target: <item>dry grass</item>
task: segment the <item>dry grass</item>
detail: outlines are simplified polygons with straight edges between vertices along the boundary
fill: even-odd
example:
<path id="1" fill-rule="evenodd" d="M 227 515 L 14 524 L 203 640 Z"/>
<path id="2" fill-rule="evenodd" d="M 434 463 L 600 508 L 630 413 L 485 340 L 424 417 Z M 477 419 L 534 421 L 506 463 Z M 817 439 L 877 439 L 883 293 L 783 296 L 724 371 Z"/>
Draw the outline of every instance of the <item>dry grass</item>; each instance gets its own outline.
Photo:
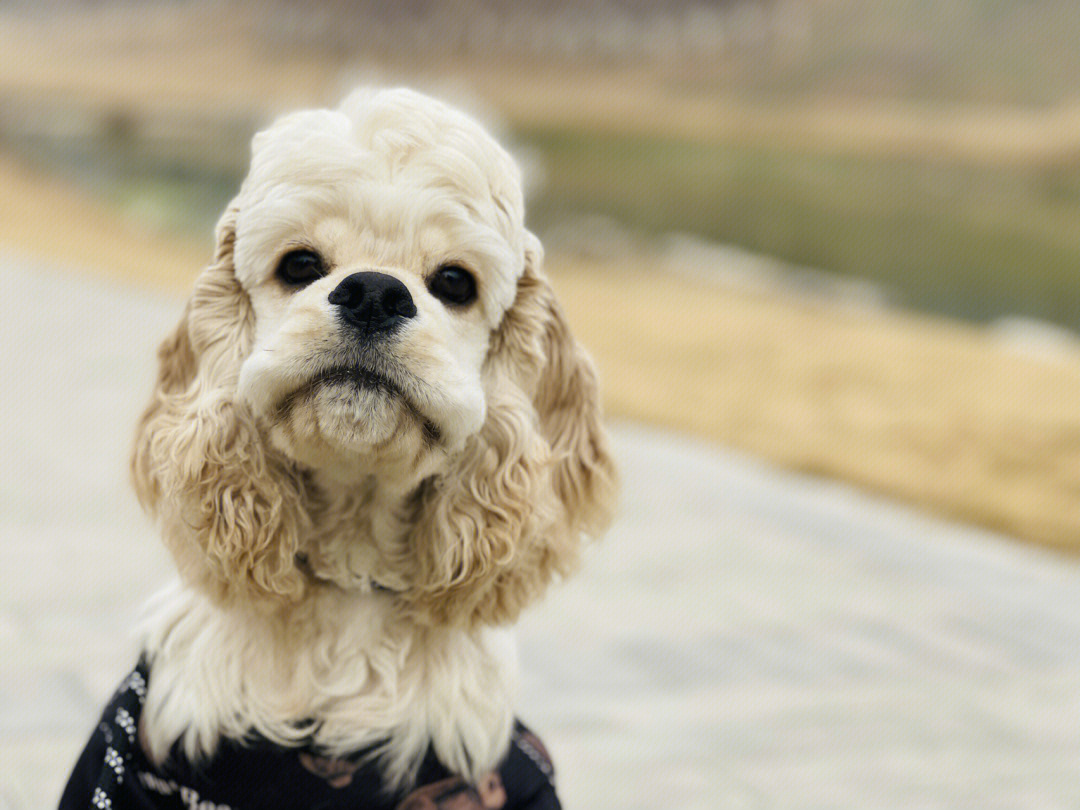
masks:
<path id="1" fill-rule="evenodd" d="M 584 266 L 579 263 L 552 271 L 575 328 L 600 361 L 609 408 L 615 414 L 673 426 L 764 457 L 791 468 L 827 475 L 1038 543 L 1076 551 L 1080 545 L 1080 357 L 1037 360 L 1015 355 L 985 330 L 896 312 L 858 311 L 791 298 L 756 297 L 661 274 L 647 267 Z"/>
<path id="2" fill-rule="evenodd" d="M 26 254 L 72 266 L 95 268 L 119 280 L 180 290 L 188 287 L 196 271 L 208 256 L 208 250 L 138 228 L 122 220 L 96 200 L 64 183 L 41 174 L 0 152 L 0 246 L 12 247 Z"/>
<path id="3" fill-rule="evenodd" d="M 989 334 L 976 328 L 897 313 L 862 312 L 790 298 L 751 296 L 661 272 L 648 264 L 600 263 L 554 255 L 547 265 L 577 333 L 599 359 L 610 413 L 675 427 L 767 458 L 786 466 L 832 476 L 1038 543 L 1076 551 L 1080 543 L 1080 358 L 1042 362 L 1013 355 Z M 134 229 L 91 200 L 0 157 L 0 244 L 128 281 L 184 290 L 209 253 L 208 248 Z"/>
<path id="4" fill-rule="evenodd" d="M 334 101 L 358 80 L 404 81 L 450 92 L 463 86 L 520 127 L 566 127 L 743 144 L 768 143 L 800 151 L 942 159 L 970 162 L 1053 164 L 1080 152 L 1080 103 L 1073 100 L 1038 109 L 984 104 L 947 105 L 891 99 L 812 97 L 806 102 L 753 100 L 718 93 L 708 82 L 685 81 L 678 73 L 637 66 L 599 67 L 577 63 L 487 57 L 479 60 L 387 51 L 354 58 L 329 56 L 315 48 L 271 48 L 260 38 L 257 3 L 230 7 L 176 5 L 141 9 L 128 5 L 71 11 L 34 21 L 7 16 L 0 27 L 0 98 L 36 101 L 43 98 L 119 108 L 265 111 Z"/>

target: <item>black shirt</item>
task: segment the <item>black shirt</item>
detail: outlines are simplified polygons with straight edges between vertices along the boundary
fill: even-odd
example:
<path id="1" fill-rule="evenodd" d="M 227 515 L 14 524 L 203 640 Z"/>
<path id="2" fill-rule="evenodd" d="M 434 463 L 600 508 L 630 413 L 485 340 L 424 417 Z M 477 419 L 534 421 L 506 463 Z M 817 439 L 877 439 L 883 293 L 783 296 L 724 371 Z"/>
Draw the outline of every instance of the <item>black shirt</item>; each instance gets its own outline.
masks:
<path id="1" fill-rule="evenodd" d="M 559 810 L 551 761 L 541 741 L 519 722 L 515 722 L 509 751 L 497 770 L 473 785 L 449 772 L 428 749 L 412 792 L 387 792 L 376 767 L 362 752 L 354 757 L 329 758 L 312 749 L 283 747 L 261 740 L 237 741 L 223 738 L 212 758 L 189 762 L 176 745 L 162 766 L 151 764 L 137 741 L 137 731 L 146 692 L 148 665 L 142 660 L 113 695 L 79 760 L 60 800 L 59 810 L 316 810 L 523 810 Z"/>

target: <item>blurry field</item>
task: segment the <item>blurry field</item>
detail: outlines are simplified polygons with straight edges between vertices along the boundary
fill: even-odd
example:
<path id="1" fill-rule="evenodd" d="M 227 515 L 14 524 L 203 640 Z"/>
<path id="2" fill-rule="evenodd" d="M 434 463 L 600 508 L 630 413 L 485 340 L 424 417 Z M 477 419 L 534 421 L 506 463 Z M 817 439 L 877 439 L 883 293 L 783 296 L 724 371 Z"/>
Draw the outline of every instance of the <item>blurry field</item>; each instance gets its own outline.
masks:
<path id="1" fill-rule="evenodd" d="M 986 329 L 930 317 L 721 286 L 691 257 L 666 250 L 668 234 L 683 233 L 873 283 L 896 304 L 984 322 L 1015 313 L 1080 328 L 1080 110 L 1071 79 L 1080 75 L 1080 11 L 1060 0 L 934 3 L 744 1 L 708 5 L 716 13 L 689 22 L 684 50 L 639 59 L 625 52 L 638 29 L 626 22 L 620 38 L 587 38 L 557 58 L 548 58 L 569 5 L 545 4 L 547 16 L 489 31 L 453 16 L 430 23 L 442 36 L 401 43 L 409 26 L 358 1 L 349 17 L 334 17 L 342 3 L 168 6 L 143 10 L 106 4 L 102 10 L 0 16 L 0 243 L 144 284 L 184 290 L 207 254 L 211 225 L 243 175 L 249 135 L 277 109 L 331 102 L 358 80 L 408 82 L 478 99 L 501 116 L 505 136 L 536 170 L 529 220 L 549 244 L 549 268 L 581 337 L 599 358 L 611 413 L 679 428 L 808 471 L 838 477 L 1036 542 L 1080 550 L 1080 353 L 1069 346 L 1027 357 Z M 627 239 L 615 246 L 590 239 L 594 213 L 614 220 Z M 598 15 L 611 4 L 582 3 Z"/>
<path id="2" fill-rule="evenodd" d="M 796 265 L 818 268 L 876 284 L 894 304 L 981 321 L 1012 314 L 1040 318 L 1080 330 L 1080 157 L 1033 163 L 987 165 L 909 157 L 830 154 L 764 145 L 708 142 L 640 134 L 612 134 L 583 129 L 541 129 L 522 126 L 511 134 L 519 148 L 542 156 L 542 181 L 529 206 L 532 225 L 542 232 L 599 213 L 633 231 L 656 236 L 680 232 L 774 256 Z M 218 213 L 242 180 L 249 134 L 257 122 L 243 118 L 206 126 L 202 148 L 146 141 L 131 133 L 106 131 L 93 137 L 8 137 L 9 147 L 33 165 L 69 175 L 148 226 L 200 236 L 209 233 Z"/>
<path id="3" fill-rule="evenodd" d="M 982 320 L 1012 313 L 1044 318 L 1080 329 L 1080 157 L 1043 166 L 976 166 L 925 159 L 821 154 L 775 147 L 692 142 L 671 138 L 599 135 L 564 130 L 526 133 L 526 140 L 544 154 L 547 183 L 533 210 L 542 224 L 565 217 L 568 209 L 598 211 L 652 233 L 683 231 L 781 258 L 795 264 L 828 270 L 877 283 L 896 303 L 945 314 Z"/>
<path id="4" fill-rule="evenodd" d="M 334 100 L 357 80 L 407 81 L 477 99 L 501 115 L 509 137 L 523 150 L 539 157 L 539 178 L 529 211 L 540 231 L 598 212 L 644 234 L 688 233 L 878 284 L 896 304 L 977 320 L 1019 313 L 1080 329 L 1080 103 L 1065 79 L 1080 76 L 1080 8 L 1057 0 L 933 3 L 816 0 L 812 3 L 742 1 L 716 4 L 729 16 L 703 19 L 733 41 L 727 50 L 710 52 L 701 34 L 686 58 L 630 59 L 613 44 L 603 60 L 585 51 L 557 60 L 503 46 L 495 32 L 472 47 L 439 48 L 440 38 L 412 32 L 401 19 L 364 18 L 365 4 L 319 3 L 321 9 L 354 8 L 340 18 L 285 4 L 148 8 L 105 5 L 101 11 L 9 16 L 0 27 L 0 142 L 35 165 L 76 179 L 150 226 L 203 235 L 243 173 L 249 135 L 277 109 Z M 555 23 L 530 20 L 539 49 Z M 404 31 L 415 36 L 418 57 L 399 45 Z M 468 28 L 457 17 L 438 24 Z"/>
<path id="5" fill-rule="evenodd" d="M 1080 528 L 1080 355 L 1028 360 L 1008 350 L 993 334 L 973 327 L 911 315 L 850 308 L 788 296 L 741 293 L 657 269 L 656 260 L 623 257 L 609 262 L 554 253 L 547 265 L 576 330 L 600 362 L 609 412 L 615 415 L 671 426 L 764 456 L 789 467 L 843 479 L 1039 543 L 1076 551 Z M 197 242 L 151 234 L 124 221 L 90 197 L 5 161 L 0 166 L 0 243 L 127 281 L 185 291 L 210 251 Z"/>

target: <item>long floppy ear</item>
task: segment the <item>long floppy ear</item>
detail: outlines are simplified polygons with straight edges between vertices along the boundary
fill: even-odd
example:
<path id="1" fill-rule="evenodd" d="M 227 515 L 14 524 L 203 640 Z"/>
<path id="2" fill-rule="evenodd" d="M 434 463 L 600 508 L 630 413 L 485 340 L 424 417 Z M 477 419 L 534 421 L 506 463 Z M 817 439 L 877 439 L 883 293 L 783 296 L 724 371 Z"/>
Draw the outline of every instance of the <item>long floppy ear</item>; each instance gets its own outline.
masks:
<path id="1" fill-rule="evenodd" d="M 306 513 L 301 508 L 304 484 L 288 464 L 264 445 L 250 412 L 234 398 L 240 365 L 250 351 L 253 337 L 253 315 L 247 295 L 234 276 L 233 260 L 236 208 L 230 205 L 218 225 L 215 260 L 199 275 L 178 326 L 159 348 L 159 375 L 151 401 L 138 423 L 132 461 L 132 478 L 141 503 L 163 526 L 165 539 L 185 580 L 199 586 L 219 601 L 255 596 L 290 600 L 302 595 L 305 580 L 295 566 L 295 556 Z"/>
<path id="2" fill-rule="evenodd" d="M 617 475 L 602 424 L 599 393 L 593 364 L 571 335 L 561 308 L 540 268 L 542 252 L 538 239 L 527 233 L 524 272 L 519 281 L 515 301 L 493 338 L 486 371 L 489 382 L 487 420 L 449 473 L 428 483 L 421 494 L 419 527 L 409 547 L 418 564 L 416 583 L 406 596 L 420 615 L 445 623 L 500 623 L 514 620 L 522 608 L 541 593 L 554 576 L 568 574 L 576 565 L 582 535 L 598 535 L 608 524 L 617 493 Z"/>

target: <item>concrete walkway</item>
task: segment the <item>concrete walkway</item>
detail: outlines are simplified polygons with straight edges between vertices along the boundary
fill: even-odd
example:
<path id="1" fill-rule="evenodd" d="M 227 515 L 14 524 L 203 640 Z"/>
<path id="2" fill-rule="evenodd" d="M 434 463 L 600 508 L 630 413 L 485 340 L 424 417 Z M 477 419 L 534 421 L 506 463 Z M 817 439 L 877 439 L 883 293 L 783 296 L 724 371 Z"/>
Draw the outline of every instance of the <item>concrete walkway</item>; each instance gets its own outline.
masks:
<path id="1" fill-rule="evenodd" d="M 564 802 L 569 810 L 751 808 L 1080 808 L 1080 565 L 988 534 L 938 521 L 837 485 L 775 471 L 763 464 L 656 431 L 622 424 L 614 431 L 626 481 L 623 514 L 606 541 L 592 550 L 583 573 L 528 613 L 520 632 L 524 674 L 520 714 L 544 736 L 556 759 Z M 126 485 L 126 453 L 132 425 L 150 387 L 154 347 L 179 313 L 179 301 L 88 281 L 1 255 L 0 390 L 0 810 L 50 808 L 107 695 L 134 660 L 129 634 L 139 605 L 169 574 L 169 564 Z"/>

